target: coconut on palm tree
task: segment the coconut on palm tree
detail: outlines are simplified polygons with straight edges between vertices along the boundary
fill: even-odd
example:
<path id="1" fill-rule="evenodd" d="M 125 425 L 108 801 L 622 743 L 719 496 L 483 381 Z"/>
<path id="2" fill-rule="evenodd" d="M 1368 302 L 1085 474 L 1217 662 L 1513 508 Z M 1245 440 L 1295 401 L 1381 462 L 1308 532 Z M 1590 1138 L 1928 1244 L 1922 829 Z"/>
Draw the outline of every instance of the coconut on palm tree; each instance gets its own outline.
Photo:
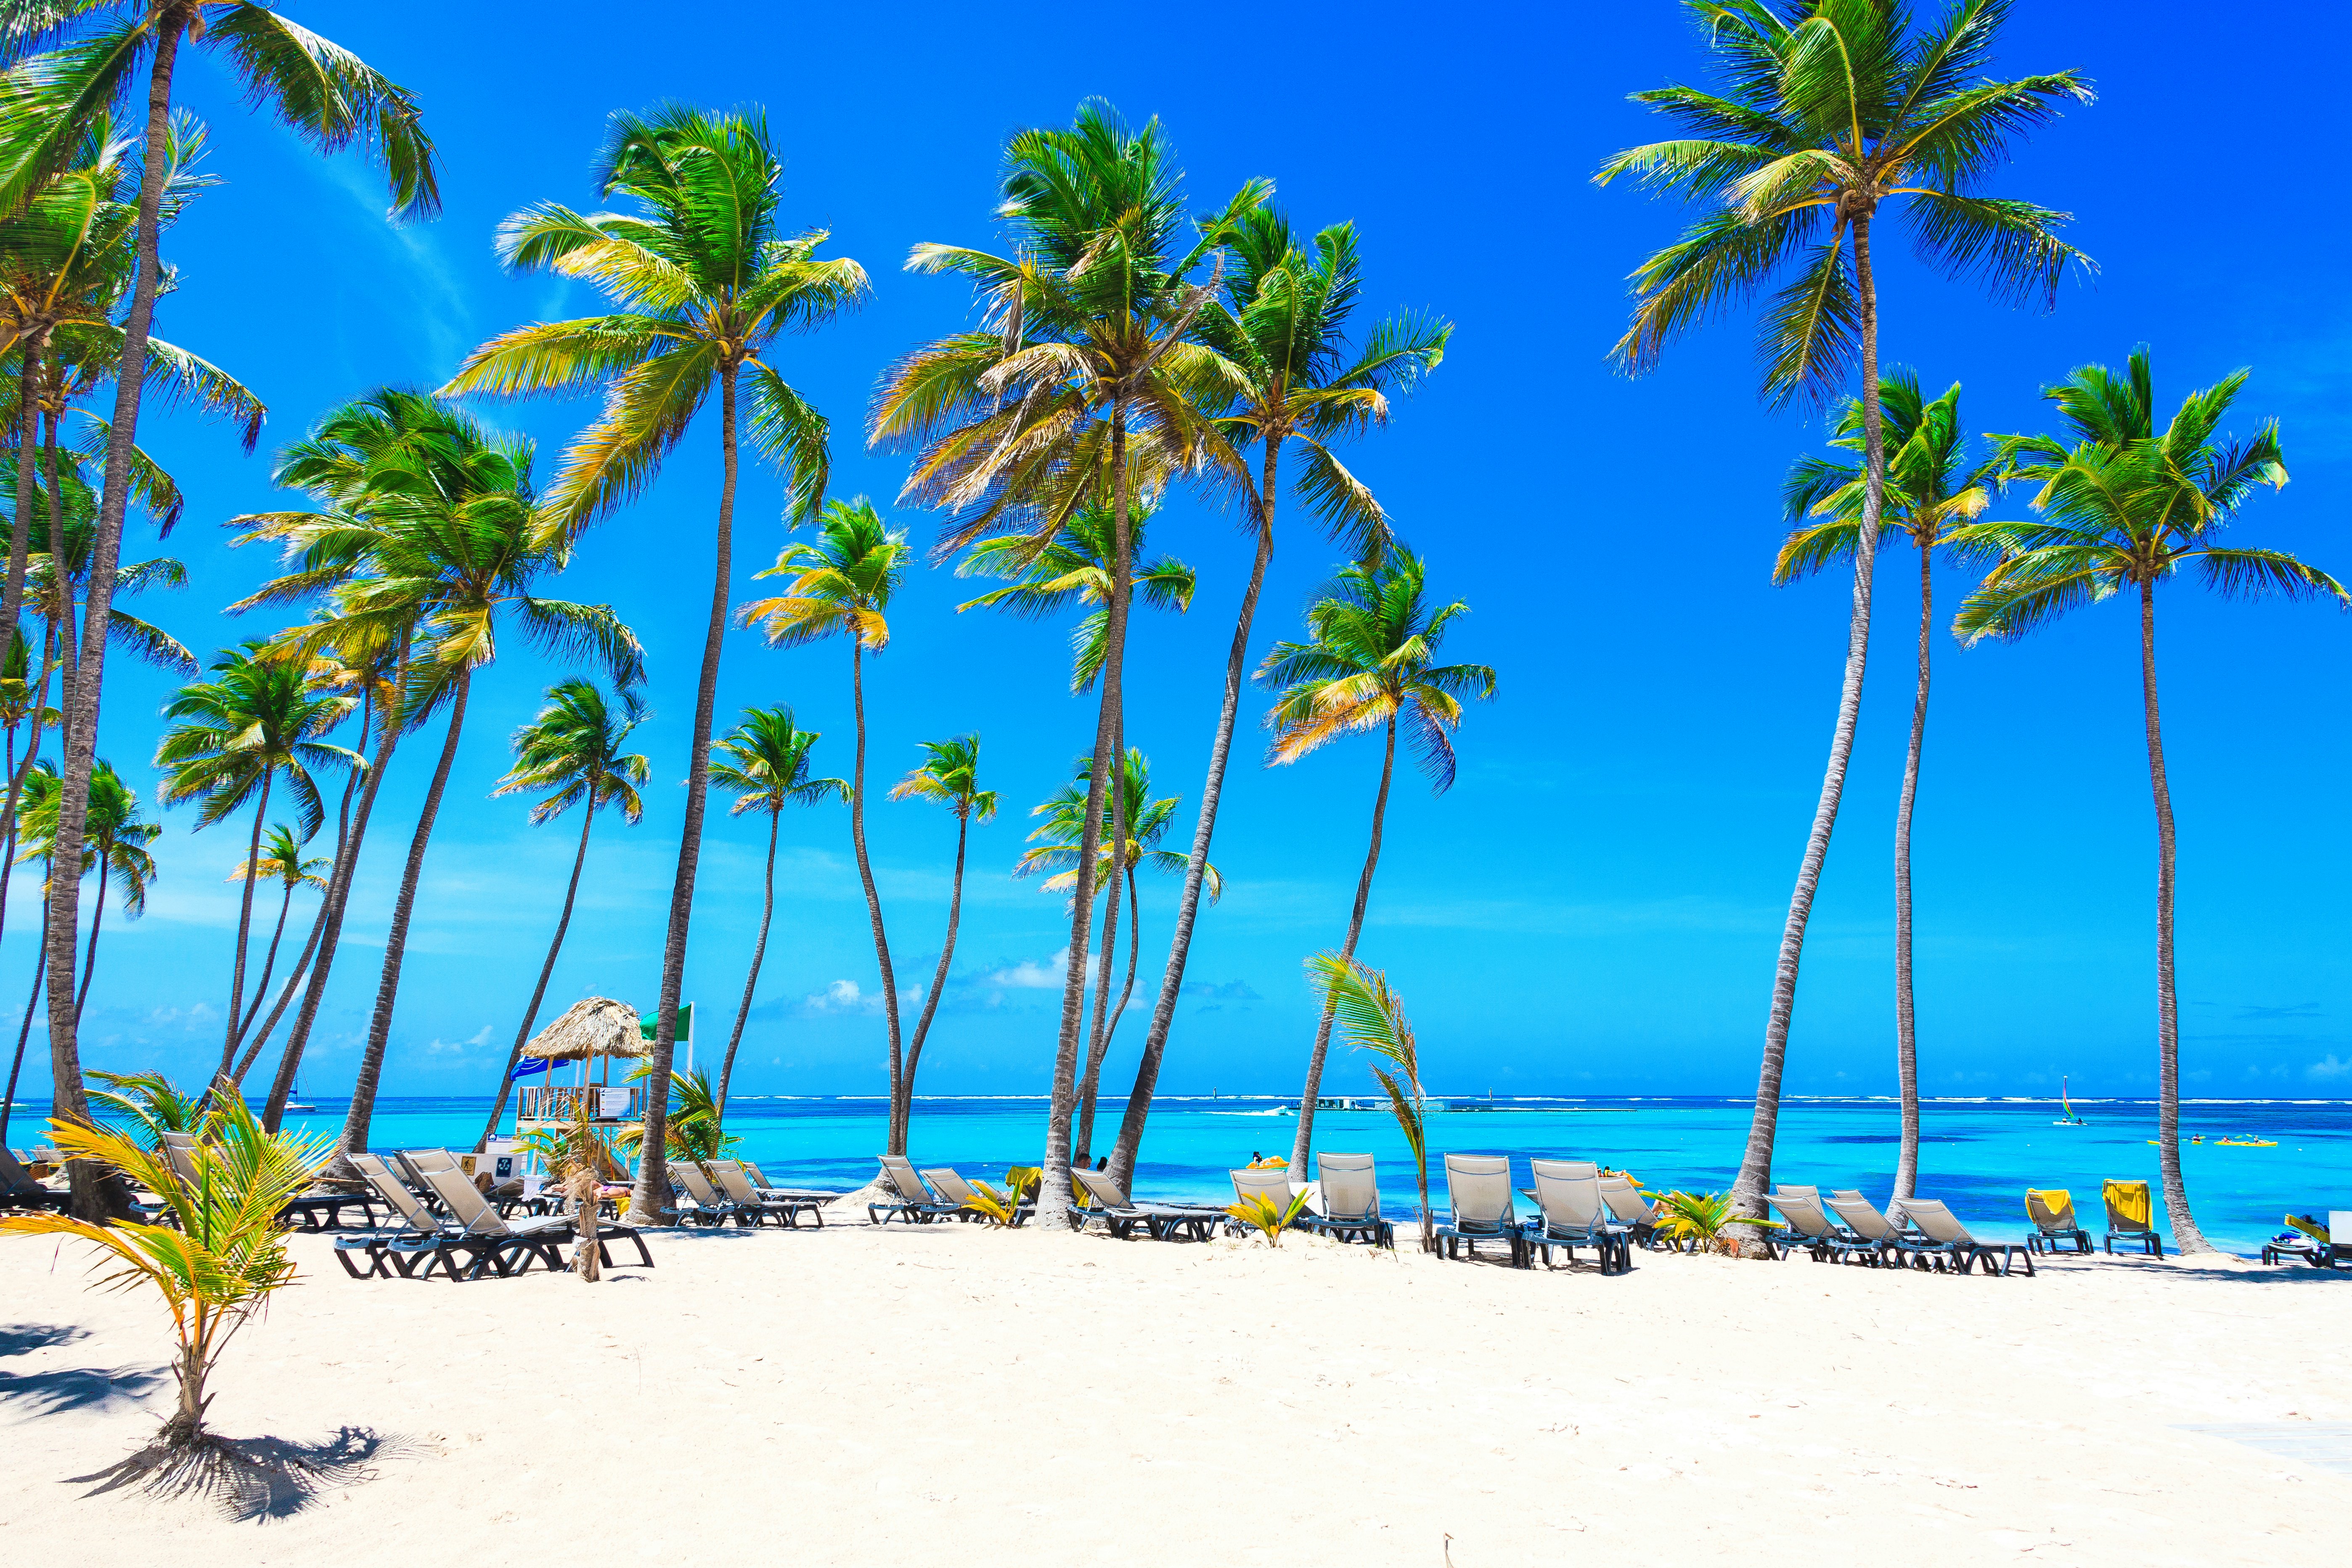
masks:
<path id="1" fill-rule="evenodd" d="M 1131 584 L 1131 502 L 1157 477 L 1230 458 L 1207 421 L 1202 398 L 1215 394 L 1202 352 L 1186 340 L 1214 291 L 1214 277 L 1193 280 L 1238 216 L 1262 204 L 1271 185 L 1252 180 L 1181 248 L 1181 174 L 1158 121 L 1132 129 L 1106 103 L 1088 101 L 1068 129 L 1023 130 L 1007 142 L 998 214 L 1013 243 L 1009 256 L 928 242 L 914 248 L 908 268 L 967 278 L 987 301 L 983 325 L 916 349 L 887 371 L 868 430 L 876 445 L 913 445 L 919 452 L 901 498 L 948 510 L 954 519 L 940 545 L 950 552 L 991 532 L 1020 531 L 1043 545 L 1083 506 L 1108 502 L 1113 518 L 1101 681 L 1086 823 L 1048 1114 L 1038 1215 L 1049 1227 L 1068 1220 L 1070 1139 L 1084 1010 L 1095 856 L 1112 757 L 1122 743 L 1123 660 Z"/>
<path id="2" fill-rule="evenodd" d="M 793 518 L 814 518 L 823 501 L 829 471 L 827 421 L 777 368 L 781 340 L 819 327 L 865 298 L 867 276 L 854 259 L 820 258 L 824 230 L 788 235 L 782 226 L 782 165 L 760 114 L 668 105 L 647 115 L 616 114 L 598 166 L 598 196 L 627 198 L 635 211 L 585 214 L 549 202 L 516 213 L 500 227 L 499 252 L 513 268 L 592 280 L 614 307 L 601 316 L 518 327 L 472 352 L 444 391 L 512 395 L 605 387 L 604 413 L 572 446 L 547 503 L 555 528 L 568 540 L 645 488 L 717 390 L 721 479 L 714 537 L 714 573 L 688 761 L 686 811 L 670 900 L 646 1105 L 656 1130 L 640 1169 L 633 1215 L 648 1224 L 668 1211 L 659 1122 L 667 1115 L 668 1084 L 709 784 L 708 763 L 722 641 L 732 592 L 731 537 L 740 436 L 786 473 Z M 738 406 L 747 381 L 751 406 L 746 426 Z"/>
<path id="3" fill-rule="evenodd" d="M 543 651 L 593 660 L 622 686 L 639 678 L 641 649 L 610 607 L 541 597 L 537 584 L 568 565 L 569 550 L 541 510 L 531 481 L 532 446 L 526 438 L 495 435 L 461 412 L 421 395 L 380 388 L 328 422 L 336 430 L 364 427 L 379 444 L 372 450 L 330 436 L 281 465 L 281 471 L 329 505 L 324 512 L 270 513 L 233 520 L 248 530 L 237 542 L 277 541 L 298 567 L 231 607 L 322 598 L 330 616 L 289 633 L 289 650 L 307 656 L 323 646 L 405 648 L 406 670 L 391 723 L 413 731 L 446 707 L 448 714 L 443 746 L 414 832 L 385 940 L 385 956 L 341 1146 L 345 1152 L 366 1149 L 373 1103 L 395 1005 L 418 882 L 464 725 L 474 671 L 497 658 L 499 631 L 507 624 Z"/>
<path id="4" fill-rule="evenodd" d="M 864 787 L 867 734 L 863 674 L 865 653 L 883 651 L 889 639 L 887 611 L 910 552 L 903 531 L 890 531 L 868 499 L 826 503 L 816 541 L 789 543 L 759 576 L 788 579 L 783 595 L 749 602 L 738 612 L 742 624 L 761 629 L 772 647 L 794 647 L 845 635 L 852 649 L 852 684 L 856 733 L 853 771 L 847 792 L 853 849 L 866 900 L 879 972 L 887 1036 L 889 1083 L 893 1109 L 887 1153 L 903 1154 L 906 1131 L 897 1109 L 902 1104 L 905 1066 L 896 980 L 865 834 Z"/>
<path id="5" fill-rule="evenodd" d="M 2158 842 L 2157 969 L 2160 1092 L 2158 1142 L 2165 1205 L 2180 1252 L 2210 1250 L 2193 1217 L 2183 1182 L 2179 1148 L 2179 1038 L 2174 953 L 2175 829 L 2161 731 L 2156 658 L 2156 588 L 2191 565 L 2205 586 L 2227 597 L 2331 598 L 2352 608 L 2352 595 L 2334 577 L 2283 551 L 2221 543 L 2221 532 L 2262 487 L 2282 488 L 2287 480 L 2275 420 L 2244 439 L 2225 438 L 2220 429 L 2250 373 L 2242 370 L 2189 395 L 2159 430 L 2148 351 L 2133 353 L 2122 376 L 2103 365 L 2085 365 L 2044 395 L 2057 406 L 2066 437 L 2013 435 L 1997 437 L 2003 478 L 2034 485 L 2035 522 L 1977 522 L 1953 534 L 1964 545 L 1999 550 L 2002 558 L 1958 612 L 1954 629 L 1966 642 L 2021 637 L 2072 611 L 2120 595 L 2137 600 L 2145 732 Z"/>
<path id="6" fill-rule="evenodd" d="M 751 965 L 722 1064 L 717 1099 L 717 1116 L 722 1123 L 731 1085 L 731 1072 L 763 962 L 773 909 L 775 859 L 781 816 L 787 805 L 810 805 L 833 798 L 855 800 L 849 783 L 836 778 L 811 776 L 810 754 L 821 733 L 798 727 L 790 708 L 780 705 L 772 709 L 746 708 L 740 726 L 716 743 L 710 772 L 712 783 L 738 796 L 730 816 L 758 809 L 769 817 L 761 921 Z"/>
<path id="7" fill-rule="evenodd" d="M 1349 734 L 1379 732 L 1383 738 L 1382 763 L 1371 815 L 1368 846 L 1339 959 L 1351 959 L 1360 935 L 1382 842 L 1385 816 L 1401 730 L 1437 795 L 1450 788 L 1456 773 L 1452 734 L 1461 721 L 1461 698 L 1490 699 L 1496 690 L 1496 672 L 1486 665 L 1435 662 L 1452 621 L 1469 612 L 1465 602 L 1434 605 L 1426 591 L 1424 563 L 1402 543 L 1391 543 L 1373 563 L 1345 566 L 1307 609 L 1308 642 L 1276 642 L 1256 673 L 1260 683 L 1281 689 L 1266 721 L 1276 731 L 1268 754 L 1268 765 L 1289 764 Z M 1328 1004 L 1321 1012 L 1307 1066 L 1290 1168 L 1304 1173 L 1311 1151 L 1315 1110 L 1334 1014 Z"/>
<path id="8" fill-rule="evenodd" d="M 899 1146 L 903 1148 L 910 1119 L 914 1079 L 948 977 L 958 934 L 969 830 L 975 822 L 984 825 L 993 820 L 997 808 L 997 792 L 978 788 L 979 734 L 971 732 L 942 742 L 919 742 L 926 759 L 889 791 L 892 799 L 923 799 L 949 809 L 957 820 L 957 843 L 947 924 L 940 956 L 907 1052 L 901 1090 L 894 1100 L 893 1117 L 899 1128 Z"/>
<path id="9" fill-rule="evenodd" d="M 616 806 L 625 823 L 635 826 L 644 814 L 639 790 L 649 774 L 646 757 L 623 751 L 628 738 L 647 714 L 638 691 L 623 685 L 610 701 L 593 681 L 575 676 L 548 689 L 546 704 L 534 720 L 513 735 L 514 764 L 491 794 L 495 796 L 528 791 L 541 795 L 528 816 L 534 827 L 551 822 L 575 805 L 582 807 L 582 826 L 562 907 L 545 958 L 500 1076 L 498 1092 L 478 1151 L 495 1134 L 519 1064 L 541 1005 L 572 914 L 593 821 L 600 808 Z"/>
<path id="10" fill-rule="evenodd" d="M 1996 81 L 1986 78 L 2009 0 L 1960 0 L 1920 29 L 1900 7 L 1841 0 L 1685 0 L 1718 63 L 1718 90 L 1676 85 L 1633 94 L 1633 100 L 1666 116 L 1684 134 L 1616 153 L 1594 176 L 1603 185 L 1622 175 L 1707 209 L 1677 242 L 1648 257 L 1633 273 L 1634 317 L 1614 353 L 1628 373 L 1645 372 L 1685 331 L 1769 289 L 1757 333 L 1766 400 L 1824 402 L 1851 381 L 1858 384 L 1864 462 L 1844 670 L 1828 762 L 1781 935 L 1750 1132 L 1730 1197 L 1742 1220 L 1762 1219 L 1803 939 L 1838 811 L 1859 712 L 1868 646 L 1873 571 L 1886 476 L 1879 375 L 1879 291 L 1874 248 L 1882 215 L 1906 218 L 1916 248 L 1935 271 L 1978 278 L 1997 299 L 2051 305 L 2069 263 L 2088 264 L 2057 232 L 2068 215 L 1984 191 L 2013 141 L 2092 95 L 2085 80 L 2072 70 Z"/>
<path id="11" fill-rule="evenodd" d="M 1882 381 L 1882 439 L 1888 454 L 1881 524 L 1906 534 L 1920 553 L 1920 595 L 1915 701 L 1895 827 L 1895 1005 L 1900 1130 L 1893 1195 L 1895 1205 L 1914 1194 L 1917 1176 L 1920 1123 L 1913 979 L 1911 840 L 1930 692 L 1934 563 L 1939 552 L 1950 552 L 1949 531 L 1978 517 L 1989 503 L 1995 460 L 1969 463 L 1958 410 L 1959 384 L 1927 401 L 1916 373 L 1899 367 Z M 1774 582 L 1786 584 L 1836 563 L 1851 563 L 1859 535 L 1864 478 L 1855 464 L 1809 456 L 1794 465 L 1784 490 L 1790 531 L 1775 563 Z M 1851 451 L 1863 450 L 1862 410 L 1851 400 L 1840 411 L 1832 444 Z"/>

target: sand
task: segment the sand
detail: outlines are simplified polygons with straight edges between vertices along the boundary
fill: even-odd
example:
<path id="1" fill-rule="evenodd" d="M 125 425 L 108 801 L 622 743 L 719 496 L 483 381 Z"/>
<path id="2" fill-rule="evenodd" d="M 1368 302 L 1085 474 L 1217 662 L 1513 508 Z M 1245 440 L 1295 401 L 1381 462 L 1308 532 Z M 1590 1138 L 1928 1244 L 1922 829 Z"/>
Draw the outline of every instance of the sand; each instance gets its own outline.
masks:
<path id="1" fill-rule="evenodd" d="M 593 1287 L 562 1275 L 459 1284 L 344 1279 L 318 1236 L 293 1241 L 304 1276 L 227 1353 L 211 1420 L 223 1433 L 316 1442 L 353 1426 L 386 1439 L 363 1479 L 335 1483 L 290 1517 L 240 1525 L 202 1508 L 63 1485 L 135 1447 L 169 1394 L 162 1312 L 151 1298 L 90 1293 L 74 1247 L 0 1238 L 0 1533 L 12 1562 L 478 1564 L 726 1560 L 829 1564 L 1444 1564 L 1464 1568 L 1562 1563 L 2297 1563 L 2341 1560 L 2352 1476 L 2189 1426 L 2254 1423 L 2300 1435 L 2352 1419 L 2346 1345 L 2352 1274 L 2148 1260 L 2061 1260 L 2030 1280 L 1643 1254 L 1630 1277 L 1452 1263 L 1316 1241 L 1192 1244 L 862 1224 L 822 1231 L 657 1235 L 653 1271 L 625 1268 Z"/>

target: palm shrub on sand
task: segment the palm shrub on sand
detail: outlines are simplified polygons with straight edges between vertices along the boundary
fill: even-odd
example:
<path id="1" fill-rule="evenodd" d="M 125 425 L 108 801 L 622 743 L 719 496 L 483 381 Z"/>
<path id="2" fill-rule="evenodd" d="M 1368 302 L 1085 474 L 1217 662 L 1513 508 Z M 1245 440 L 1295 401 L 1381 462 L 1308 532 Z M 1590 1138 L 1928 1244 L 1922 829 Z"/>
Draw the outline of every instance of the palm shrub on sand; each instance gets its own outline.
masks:
<path id="1" fill-rule="evenodd" d="M 1370 1069 L 1390 1099 L 1391 1109 L 1414 1158 L 1421 1221 L 1421 1243 L 1424 1253 L 1435 1250 L 1427 1168 L 1424 1098 L 1418 1076 L 1417 1042 L 1400 997 L 1391 987 L 1383 973 L 1368 967 L 1349 954 L 1326 951 L 1307 960 L 1310 981 L 1322 992 L 1326 1016 L 1334 1020 L 1346 1039 L 1390 1064 L 1388 1068 L 1374 1063 Z"/>
<path id="2" fill-rule="evenodd" d="M 183 1179 L 167 1156 L 128 1135 L 61 1118 L 50 1122 L 53 1141 L 69 1158 L 88 1160 L 158 1195 L 170 1224 L 128 1221 L 105 1226 L 48 1212 L 0 1221 L 0 1234 L 74 1237 L 103 1250 L 100 1286 L 126 1291 L 150 1286 L 163 1295 L 178 1343 L 172 1361 L 179 1396 L 153 1442 L 101 1475 L 117 1485 L 143 1479 L 165 1491 L 238 1491 L 240 1470 L 255 1463 L 205 1428 L 208 1376 L 231 1339 L 295 1273 L 278 1215 L 287 1202 L 302 1191 L 332 1156 L 329 1142 L 265 1132 L 240 1097 L 222 1095 L 205 1119 L 190 1179 Z"/>

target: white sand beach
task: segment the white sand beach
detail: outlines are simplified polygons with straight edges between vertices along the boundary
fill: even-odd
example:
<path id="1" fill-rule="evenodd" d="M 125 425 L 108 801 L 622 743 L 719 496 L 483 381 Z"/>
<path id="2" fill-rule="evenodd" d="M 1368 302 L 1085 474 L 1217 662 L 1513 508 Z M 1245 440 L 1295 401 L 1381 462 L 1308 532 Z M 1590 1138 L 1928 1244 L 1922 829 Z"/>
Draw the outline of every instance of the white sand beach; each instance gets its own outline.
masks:
<path id="1" fill-rule="evenodd" d="M 227 1352 L 210 1420 L 225 1435 L 317 1441 L 358 1426 L 391 1439 L 368 1477 L 276 1521 L 234 1525 L 195 1503 L 95 1497 L 62 1481 L 117 1460 L 145 1436 L 168 1390 L 163 1316 L 152 1297 L 87 1291 L 83 1249 L 12 1237 L 0 1250 L 0 1539 L 13 1561 L 86 1563 L 672 1562 L 712 1555 L 822 1564 L 1444 1564 L 1463 1568 L 1564 1563 L 2311 1563 L 2340 1562 L 2352 1476 L 2190 1426 L 2239 1423 L 2298 1435 L 2352 1419 L 2351 1276 L 2244 1265 L 2063 1258 L 2029 1280 L 1641 1254 L 1630 1277 L 1515 1271 L 1307 1240 L 1199 1245 L 862 1223 L 814 1232 L 661 1233 L 653 1271 L 625 1268 L 593 1287 L 560 1274 L 462 1284 L 344 1279 L 321 1236 L 295 1238 L 303 1278 Z"/>

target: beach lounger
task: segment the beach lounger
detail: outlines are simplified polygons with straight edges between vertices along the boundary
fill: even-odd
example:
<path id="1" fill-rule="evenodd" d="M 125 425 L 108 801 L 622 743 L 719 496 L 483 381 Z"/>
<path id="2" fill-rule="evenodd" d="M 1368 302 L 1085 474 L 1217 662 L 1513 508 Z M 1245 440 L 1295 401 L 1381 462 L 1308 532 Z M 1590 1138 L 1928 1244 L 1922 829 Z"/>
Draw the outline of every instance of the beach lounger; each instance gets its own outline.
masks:
<path id="1" fill-rule="evenodd" d="M 2352 1261 L 2352 1211 L 2330 1211 L 2328 1217 L 2329 1241 L 2328 1267 L 2332 1268 L 2336 1261 Z"/>
<path id="2" fill-rule="evenodd" d="M 1894 1261 L 1903 1241 L 1916 1239 L 1881 1213 L 1858 1191 L 1833 1191 L 1826 1203 L 1857 1241 L 1874 1250 L 1881 1263 Z"/>
<path id="3" fill-rule="evenodd" d="M 682 1159 L 667 1162 L 666 1168 L 679 1203 L 680 1222 L 700 1223 L 715 1228 L 731 1219 L 740 1226 L 757 1224 L 757 1217 L 744 1210 L 737 1202 L 719 1191 L 708 1171 L 695 1161 Z"/>
<path id="4" fill-rule="evenodd" d="M 924 1168 L 919 1173 L 923 1181 L 943 1199 L 957 1205 L 967 1219 L 984 1213 L 977 1206 L 983 1196 L 952 1167 Z M 1034 1197 L 1022 1197 L 1014 1205 L 1012 1223 L 1015 1228 L 1025 1223 L 1034 1213 Z"/>
<path id="5" fill-rule="evenodd" d="M 909 1161 L 902 1155 L 880 1155 L 880 1181 L 894 1197 L 867 1205 L 870 1222 L 880 1226 L 895 1215 L 909 1224 L 929 1224 L 943 1216 L 968 1219 L 971 1216 L 957 1203 L 945 1202 L 928 1188 Z"/>
<path id="6" fill-rule="evenodd" d="M 796 1228 L 802 1213 L 817 1213 L 822 1205 L 818 1199 L 773 1197 L 757 1192 L 740 1161 L 710 1161 L 708 1169 L 723 1195 L 736 1205 L 738 1213 L 751 1215 L 754 1225 L 773 1218 L 785 1226 Z M 816 1223 L 822 1228 L 821 1213 Z"/>
<path id="7" fill-rule="evenodd" d="M 1315 1155 L 1321 1213 L 1303 1213 L 1298 1223 L 1304 1227 L 1343 1242 L 1360 1240 L 1393 1249 L 1393 1226 L 1381 1217 L 1374 1157 L 1370 1154 L 1318 1152 Z"/>
<path id="8" fill-rule="evenodd" d="M 2163 1240 L 2153 1226 L 2149 1184 L 2146 1182 L 2108 1180 L 2103 1184 L 2103 1197 L 2108 1219 L 2104 1250 L 2112 1255 L 2116 1240 L 2138 1241 L 2144 1253 L 2163 1257 Z"/>
<path id="9" fill-rule="evenodd" d="M 1601 1194 L 1614 1219 L 1630 1227 L 1634 1245 L 1647 1249 L 1662 1246 L 1673 1250 L 1674 1242 L 1660 1234 L 1658 1227 L 1663 1215 L 1641 1194 L 1630 1178 L 1621 1174 L 1601 1176 Z"/>
<path id="10" fill-rule="evenodd" d="M 1104 1173 L 1074 1168 L 1071 1174 L 1087 1201 L 1079 1209 L 1083 1220 L 1102 1219 L 1117 1238 L 1127 1239 L 1139 1224 L 1153 1239 L 1188 1239 L 1206 1242 L 1229 1216 L 1222 1206 L 1136 1203 Z"/>
<path id="11" fill-rule="evenodd" d="M 2045 1190 L 2028 1189 L 2025 1194 L 2025 1208 L 2035 1231 L 2028 1237 L 2027 1245 L 2036 1251 L 2057 1252 L 2062 1243 L 2071 1241 L 2078 1253 L 2091 1252 L 2091 1235 L 2079 1225 L 2070 1191 L 2062 1189 Z"/>
<path id="12" fill-rule="evenodd" d="M 781 1186 L 766 1178 L 755 1163 L 747 1159 L 740 1162 L 752 1184 L 754 1191 L 766 1199 L 804 1199 L 821 1205 L 845 1195 L 844 1191 L 836 1189 L 813 1189 Z M 821 1208 L 817 1213 L 818 1225 L 822 1228 L 823 1217 Z"/>
<path id="13" fill-rule="evenodd" d="M 62 1212 L 68 1206 L 68 1194 L 49 1189 L 33 1178 L 13 1151 L 0 1151 L 0 1209 L 53 1209 Z"/>
<path id="14" fill-rule="evenodd" d="M 507 1221 L 454 1163 L 447 1168 L 427 1170 L 426 1177 L 460 1227 L 437 1238 L 443 1242 L 426 1260 L 423 1276 L 429 1279 L 436 1262 L 442 1264 L 452 1281 L 476 1279 L 488 1268 L 504 1279 L 527 1270 L 535 1258 L 552 1273 L 566 1267 L 561 1246 L 577 1235 L 571 1216 L 545 1216 L 516 1222 Z M 471 1255 L 463 1274 L 459 1271 L 456 1255 L 462 1250 Z M 609 1234 L 635 1236 L 635 1232 L 621 1226 Z M 643 1237 L 635 1237 L 643 1253 Z"/>
<path id="15" fill-rule="evenodd" d="M 1818 1188 L 1785 1188 L 1766 1197 L 1766 1202 L 1781 1212 L 1787 1228 L 1776 1235 L 1768 1230 L 1765 1238 L 1777 1258 L 1784 1260 L 1790 1252 L 1801 1248 L 1808 1251 L 1815 1261 L 1845 1261 L 1855 1258 L 1874 1266 L 1883 1260 L 1879 1246 L 1864 1240 L 1829 1216 L 1817 1194 Z"/>
<path id="16" fill-rule="evenodd" d="M 1293 1192 L 1288 1172 L 1286 1168 L 1231 1170 L 1229 1173 L 1238 1205 L 1255 1198 L 1271 1205 L 1277 1215 L 1287 1212 L 1297 1194 Z M 1225 1226 L 1228 1235 L 1240 1235 L 1252 1228 L 1241 1221 L 1228 1216 Z M 1299 1226 L 1305 1215 L 1302 1209 L 1300 1216 L 1284 1228 Z"/>
<path id="17" fill-rule="evenodd" d="M 1451 1218 L 1433 1228 L 1442 1257 L 1458 1258 L 1466 1245 L 1474 1260 L 1479 1242 L 1502 1241 L 1509 1247 L 1511 1266 L 1523 1266 L 1528 1258 L 1524 1235 L 1517 1223 L 1507 1156 L 1450 1154 L 1443 1156 Z"/>
<path id="18" fill-rule="evenodd" d="M 1602 1276 L 1631 1271 L 1631 1229 L 1613 1221 L 1601 1196 L 1597 1163 L 1537 1159 L 1530 1162 L 1538 1212 L 1523 1228 L 1529 1255 L 1539 1249 L 1549 1268 L 1553 1247 L 1564 1248 L 1572 1263 L 1576 1247 L 1594 1247 Z"/>
<path id="19" fill-rule="evenodd" d="M 1906 1253 L 1939 1257 L 1959 1273 L 1967 1273 L 1980 1265 L 1984 1273 L 2009 1276 L 2015 1262 L 2022 1258 L 2028 1278 L 2034 1274 L 2032 1249 L 2026 1244 L 1985 1241 L 1973 1237 L 1942 1202 L 1914 1197 L 1905 1201 L 1905 1212 L 1924 1235 L 1925 1240 L 1906 1240 L 1901 1244 Z"/>
<path id="20" fill-rule="evenodd" d="M 452 1217 L 434 1213 L 394 1173 L 382 1158 L 365 1152 L 354 1152 L 347 1157 L 398 1222 L 381 1226 L 367 1235 L 336 1237 L 332 1246 L 337 1259 L 352 1278 L 387 1277 L 394 1272 L 410 1279 L 420 1258 L 429 1265 L 445 1245 L 457 1241 L 463 1229 Z M 367 1258 L 367 1268 L 356 1268 L 352 1258 L 355 1253 Z"/>

